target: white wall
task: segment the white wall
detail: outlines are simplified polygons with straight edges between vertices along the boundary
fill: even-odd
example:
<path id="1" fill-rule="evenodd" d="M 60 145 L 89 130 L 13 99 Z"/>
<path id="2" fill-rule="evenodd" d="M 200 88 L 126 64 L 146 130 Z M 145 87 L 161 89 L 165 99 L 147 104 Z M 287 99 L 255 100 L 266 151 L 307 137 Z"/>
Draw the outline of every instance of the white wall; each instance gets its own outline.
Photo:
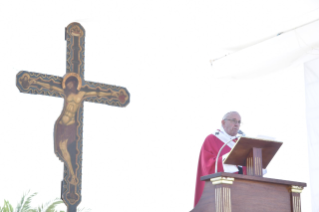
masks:
<path id="1" fill-rule="evenodd" d="M 319 59 L 316 59 L 305 63 L 304 67 L 305 71 L 304 72 L 305 76 L 306 108 L 307 127 L 308 141 L 309 163 L 310 179 L 311 197 L 312 207 L 312 211 L 315 212 L 319 211 L 319 180 L 319 144 Z"/>

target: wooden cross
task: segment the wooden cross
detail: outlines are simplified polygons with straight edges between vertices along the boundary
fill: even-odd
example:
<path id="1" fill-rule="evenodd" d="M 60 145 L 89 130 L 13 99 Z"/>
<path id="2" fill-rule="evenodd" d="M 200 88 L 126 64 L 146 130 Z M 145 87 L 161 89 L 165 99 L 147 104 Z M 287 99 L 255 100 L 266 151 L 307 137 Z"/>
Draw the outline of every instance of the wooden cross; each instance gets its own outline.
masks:
<path id="1" fill-rule="evenodd" d="M 16 80 L 16 84 L 21 93 L 40 94 L 64 98 L 64 106 L 61 114 L 57 120 L 54 127 L 54 150 L 59 159 L 64 162 L 64 172 L 63 176 L 61 196 L 67 207 L 67 212 L 76 212 L 77 207 L 81 201 L 82 152 L 83 112 L 83 101 L 87 101 L 123 107 L 129 103 L 130 97 L 126 88 L 116 86 L 84 81 L 84 59 L 85 29 L 78 23 L 71 23 L 66 28 L 67 52 L 67 61 L 66 74 L 63 78 L 55 76 L 30 72 L 24 71 L 20 71 L 17 75 Z"/>

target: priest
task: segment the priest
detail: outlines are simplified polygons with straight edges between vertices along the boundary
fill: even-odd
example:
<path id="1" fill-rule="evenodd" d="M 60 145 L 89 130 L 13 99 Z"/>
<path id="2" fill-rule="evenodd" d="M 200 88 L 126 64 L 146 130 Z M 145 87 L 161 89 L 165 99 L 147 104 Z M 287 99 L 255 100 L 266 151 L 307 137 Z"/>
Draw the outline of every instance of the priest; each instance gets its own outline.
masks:
<path id="1" fill-rule="evenodd" d="M 226 172 L 233 173 L 246 174 L 246 168 L 233 165 L 229 165 L 223 164 L 223 159 L 225 159 L 227 155 L 235 144 L 237 140 L 237 134 L 239 130 L 241 122 L 241 117 L 237 111 L 232 111 L 225 114 L 221 122 L 221 128 L 216 130 L 213 134 L 208 135 L 203 144 L 200 153 L 196 180 L 196 184 L 194 208 L 199 201 L 205 186 L 205 182 L 200 180 L 200 177 L 203 176 L 215 173 L 215 164 L 218 163 L 218 168 L 217 172 Z M 228 142 L 230 141 L 224 148 L 221 152 L 218 159 L 217 156 L 218 152 L 223 145 Z"/>

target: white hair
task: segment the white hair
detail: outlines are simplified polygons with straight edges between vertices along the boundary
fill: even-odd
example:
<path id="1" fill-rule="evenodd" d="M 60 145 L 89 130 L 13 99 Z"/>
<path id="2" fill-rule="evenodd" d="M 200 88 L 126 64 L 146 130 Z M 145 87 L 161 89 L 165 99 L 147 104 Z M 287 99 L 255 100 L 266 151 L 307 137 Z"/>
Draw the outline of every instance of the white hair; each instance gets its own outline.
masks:
<path id="1" fill-rule="evenodd" d="M 240 114 L 236 111 L 232 111 L 228 112 L 223 116 L 222 121 L 227 119 L 229 115 L 234 114 L 232 113 L 237 113 L 238 115 Z"/>

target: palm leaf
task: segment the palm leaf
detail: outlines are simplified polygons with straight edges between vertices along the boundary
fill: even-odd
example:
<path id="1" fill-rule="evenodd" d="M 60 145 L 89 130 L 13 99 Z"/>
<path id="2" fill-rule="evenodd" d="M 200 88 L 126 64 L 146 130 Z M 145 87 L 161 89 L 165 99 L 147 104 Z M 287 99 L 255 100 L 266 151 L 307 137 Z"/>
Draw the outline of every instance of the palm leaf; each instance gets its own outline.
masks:
<path id="1" fill-rule="evenodd" d="M 32 198 L 38 193 L 34 193 L 30 195 L 29 194 L 30 191 L 29 191 L 25 193 L 24 193 L 20 201 L 17 205 L 16 210 L 14 210 L 14 209 L 10 203 L 8 201 L 4 200 L 4 204 L 3 207 L 0 207 L 0 212 L 58 212 L 54 209 L 60 204 L 64 202 L 58 198 L 52 201 L 47 202 L 47 203 L 37 207 L 38 208 L 31 208 L 30 203 L 31 205 Z M 84 212 L 86 211 L 81 211 Z"/>
<path id="2" fill-rule="evenodd" d="M 58 198 L 52 201 L 50 201 L 46 203 L 44 208 L 43 211 L 44 212 L 55 212 L 55 208 L 60 204 L 64 202 L 60 199 Z"/>
<path id="3" fill-rule="evenodd" d="M 28 195 L 30 191 L 29 191 L 25 193 L 24 193 L 21 199 L 20 204 L 19 202 L 16 208 L 16 212 L 28 212 L 31 208 L 30 204 L 32 199 L 36 194 L 37 196 L 37 193 L 34 193 L 29 196 Z"/>
<path id="4" fill-rule="evenodd" d="M 26 195 L 30 192 L 29 191 L 26 193 L 24 193 L 20 201 L 20 204 L 19 202 L 16 208 L 16 212 L 20 212 L 25 200 Z"/>
<path id="5" fill-rule="evenodd" d="M 90 212 L 91 210 L 92 209 L 80 208 L 76 210 L 78 211 L 76 212 Z"/>
<path id="6" fill-rule="evenodd" d="M 36 193 L 34 193 L 30 195 L 26 200 L 22 208 L 21 212 L 28 212 L 31 208 L 31 206 L 30 206 L 32 198 L 36 195 L 38 194 Z"/>
<path id="7" fill-rule="evenodd" d="M 0 212 L 13 212 L 14 210 L 12 206 L 8 201 L 4 200 L 4 206 L 1 208 L 0 206 Z"/>
<path id="8" fill-rule="evenodd" d="M 8 202 L 10 201 L 5 201 L 5 208 L 7 212 L 13 212 L 14 211 L 13 206 Z"/>
<path id="9" fill-rule="evenodd" d="M 31 209 L 27 212 L 56 212 L 55 208 L 60 204 L 64 202 L 58 198 L 54 200 L 41 205 L 36 208 Z"/>

